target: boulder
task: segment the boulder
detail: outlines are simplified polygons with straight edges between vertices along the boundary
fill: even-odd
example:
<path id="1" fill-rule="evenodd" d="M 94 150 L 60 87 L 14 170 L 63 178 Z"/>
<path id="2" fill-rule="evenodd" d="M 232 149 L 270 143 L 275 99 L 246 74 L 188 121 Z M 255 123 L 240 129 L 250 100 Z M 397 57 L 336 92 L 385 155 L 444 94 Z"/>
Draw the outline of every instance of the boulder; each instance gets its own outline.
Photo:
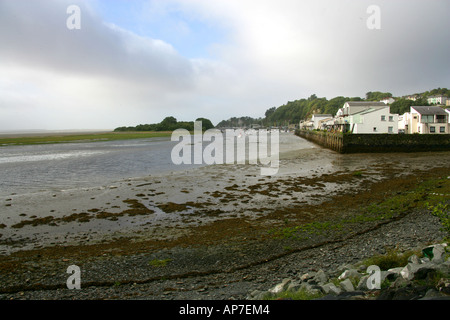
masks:
<path id="1" fill-rule="evenodd" d="M 338 277 L 338 280 L 343 280 L 351 278 L 354 278 L 358 280 L 359 282 L 359 279 L 363 276 L 355 269 L 349 269 L 345 271 Z"/>
<path id="2" fill-rule="evenodd" d="M 319 270 L 314 277 L 314 280 L 319 284 L 324 284 L 328 281 L 328 277 L 326 273 L 322 270 Z"/>
<path id="3" fill-rule="evenodd" d="M 322 291 L 326 294 L 335 294 L 337 295 L 341 293 L 342 291 L 342 290 L 332 283 L 328 283 L 322 286 Z"/>
<path id="4" fill-rule="evenodd" d="M 355 291 L 354 287 L 350 279 L 345 279 L 344 281 L 340 282 L 340 288 L 345 292 L 351 292 Z"/>
<path id="5" fill-rule="evenodd" d="M 287 278 L 288 279 L 285 279 L 280 283 L 273 287 L 274 288 L 269 289 L 269 292 L 273 294 L 277 294 L 286 290 L 288 286 L 291 282 L 291 279 Z"/>

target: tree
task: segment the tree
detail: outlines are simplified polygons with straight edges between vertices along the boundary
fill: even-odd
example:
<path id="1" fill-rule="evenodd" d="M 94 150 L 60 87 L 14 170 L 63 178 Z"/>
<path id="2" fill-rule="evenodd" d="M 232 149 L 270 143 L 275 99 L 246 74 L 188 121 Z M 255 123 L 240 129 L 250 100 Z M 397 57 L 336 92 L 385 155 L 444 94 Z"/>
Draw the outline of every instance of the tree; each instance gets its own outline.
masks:
<path id="1" fill-rule="evenodd" d="M 275 112 L 277 108 L 275 107 L 273 107 L 269 109 L 265 112 L 265 117 L 268 118 Z"/>
<path id="2" fill-rule="evenodd" d="M 392 93 L 388 92 L 383 92 L 378 91 L 374 92 L 367 92 L 366 95 L 366 100 L 373 101 L 379 101 L 383 99 L 383 98 L 392 97 Z"/>
<path id="3" fill-rule="evenodd" d="M 195 120 L 197 121 L 201 121 L 202 123 L 202 130 L 208 130 L 214 128 L 214 126 L 210 120 L 205 118 L 199 118 Z"/>

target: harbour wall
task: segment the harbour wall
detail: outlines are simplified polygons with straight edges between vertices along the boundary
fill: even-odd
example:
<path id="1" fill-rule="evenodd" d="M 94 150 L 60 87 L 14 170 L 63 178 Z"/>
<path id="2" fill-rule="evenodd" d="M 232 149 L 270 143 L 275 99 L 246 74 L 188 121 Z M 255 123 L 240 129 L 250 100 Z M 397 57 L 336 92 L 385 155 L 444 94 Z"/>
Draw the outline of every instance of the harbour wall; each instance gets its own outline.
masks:
<path id="1" fill-rule="evenodd" d="M 450 134 L 345 134 L 322 131 L 306 130 L 297 130 L 296 135 L 323 147 L 328 148 L 340 153 L 378 153 L 401 152 L 417 152 L 440 151 L 450 151 Z"/>

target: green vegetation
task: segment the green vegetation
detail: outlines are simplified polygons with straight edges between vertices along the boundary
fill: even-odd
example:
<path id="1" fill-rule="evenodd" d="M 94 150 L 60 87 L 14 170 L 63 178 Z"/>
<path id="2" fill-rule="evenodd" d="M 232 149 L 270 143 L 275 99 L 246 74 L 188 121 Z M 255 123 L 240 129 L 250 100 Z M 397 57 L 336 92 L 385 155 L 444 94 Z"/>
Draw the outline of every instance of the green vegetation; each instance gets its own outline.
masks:
<path id="1" fill-rule="evenodd" d="M 170 137 L 171 133 L 169 132 L 128 132 L 124 133 L 108 132 L 110 133 L 86 134 L 68 134 L 45 136 L 35 136 L 0 138 L 0 146 L 20 145 L 43 144 L 69 143 L 86 142 L 111 141 L 116 140 L 142 139 L 160 137 Z"/>
<path id="2" fill-rule="evenodd" d="M 430 210 L 432 215 L 438 217 L 442 225 L 442 230 L 446 232 L 447 234 L 447 238 L 449 238 L 450 240 L 450 211 L 449 204 L 447 203 L 441 202 L 434 205 L 428 205 L 428 209 Z"/>
<path id="3" fill-rule="evenodd" d="M 284 239 L 290 239 L 300 241 L 305 240 L 314 236 L 327 236 L 331 234 L 342 234 L 347 233 L 353 229 L 353 226 L 370 222 L 385 221 L 406 214 L 415 208 L 430 209 L 432 214 L 439 217 L 444 228 L 448 233 L 450 230 L 450 214 L 448 208 L 448 194 L 450 194 L 450 179 L 444 178 L 438 179 L 431 179 L 418 184 L 416 188 L 407 192 L 398 193 L 388 196 L 382 201 L 378 203 L 372 203 L 361 209 L 349 216 L 344 218 L 334 220 L 316 221 L 295 226 L 287 226 L 271 230 L 270 232 L 275 238 Z"/>
<path id="4" fill-rule="evenodd" d="M 392 93 L 388 92 L 384 92 L 377 91 L 373 92 L 367 92 L 366 95 L 366 100 L 369 101 L 379 101 L 385 98 L 389 98 L 393 96 Z"/>
<path id="5" fill-rule="evenodd" d="M 290 290 L 281 292 L 273 295 L 269 294 L 268 294 L 261 299 L 265 300 L 312 300 L 320 298 L 325 295 L 324 294 L 320 292 L 312 293 L 306 290 L 302 289 L 296 291 L 292 291 Z"/>
<path id="6" fill-rule="evenodd" d="M 387 250 L 386 254 L 374 256 L 364 261 L 363 264 L 368 266 L 373 265 L 379 266 L 381 270 L 387 270 L 393 268 L 399 267 L 403 267 L 408 264 L 408 258 L 415 254 L 419 257 L 421 253 L 419 249 L 419 251 L 415 251 L 399 252 L 399 249 L 391 248 Z"/>
<path id="7" fill-rule="evenodd" d="M 131 131 L 135 132 L 146 131 L 154 131 L 158 132 L 163 131 L 173 131 L 177 129 L 185 129 L 189 131 L 194 131 L 194 121 L 189 122 L 185 121 L 177 121 L 177 119 L 172 116 L 169 116 L 159 123 L 155 124 L 141 124 L 134 127 L 119 127 L 114 130 L 116 132 L 126 132 Z M 207 130 L 215 127 L 210 120 L 205 118 L 197 118 L 195 121 L 202 121 L 202 130 Z"/>
<path id="8" fill-rule="evenodd" d="M 246 116 L 240 117 L 234 117 L 220 122 L 216 127 L 249 127 L 253 124 L 256 124 L 267 127 L 274 126 L 279 127 L 286 126 L 290 124 L 298 124 L 300 120 L 305 120 L 309 118 L 314 114 L 330 114 L 334 116 L 341 107 L 348 101 L 379 101 L 385 98 L 394 96 L 389 92 L 371 91 L 366 93 L 365 99 L 358 97 L 347 97 L 339 96 L 329 100 L 325 97 L 320 98 L 313 93 L 309 98 L 289 101 L 285 104 L 278 107 L 272 107 L 266 110 L 264 117 L 254 118 Z M 443 94 L 450 97 L 450 90 L 446 88 L 438 88 L 432 90 L 416 94 L 421 97 L 415 101 L 404 99 L 400 97 L 393 97 L 396 101 L 391 104 L 391 113 L 395 113 L 402 114 L 409 111 L 411 106 L 428 105 L 427 98 L 431 95 Z"/>
<path id="9" fill-rule="evenodd" d="M 172 261 L 171 259 L 166 259 L 158 260 L 160 259 L 156 259 L 149 261 L 149 265 L 153 266 L 154 267 L 165 267 L 168 263 Z"/>

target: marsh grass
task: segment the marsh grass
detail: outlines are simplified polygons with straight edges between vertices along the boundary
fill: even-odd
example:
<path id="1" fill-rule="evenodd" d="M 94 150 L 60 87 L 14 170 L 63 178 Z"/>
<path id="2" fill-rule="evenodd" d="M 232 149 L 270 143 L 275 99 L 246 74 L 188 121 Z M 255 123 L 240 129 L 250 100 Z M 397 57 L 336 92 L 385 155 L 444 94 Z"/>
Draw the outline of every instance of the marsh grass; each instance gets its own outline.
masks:
<path id="1" fill-rule="evenodd" d="M 48 144 L 69 143 L 92 142 L 123 140 L 140 139 L 160 137 L 170 137 L 172 132 L 106 132 L 108 133 L 86 134 L 68 134 L 44 136 L 30 136 L 16 137 L 0 138 L 0 147 L 19 145 Z"/>

